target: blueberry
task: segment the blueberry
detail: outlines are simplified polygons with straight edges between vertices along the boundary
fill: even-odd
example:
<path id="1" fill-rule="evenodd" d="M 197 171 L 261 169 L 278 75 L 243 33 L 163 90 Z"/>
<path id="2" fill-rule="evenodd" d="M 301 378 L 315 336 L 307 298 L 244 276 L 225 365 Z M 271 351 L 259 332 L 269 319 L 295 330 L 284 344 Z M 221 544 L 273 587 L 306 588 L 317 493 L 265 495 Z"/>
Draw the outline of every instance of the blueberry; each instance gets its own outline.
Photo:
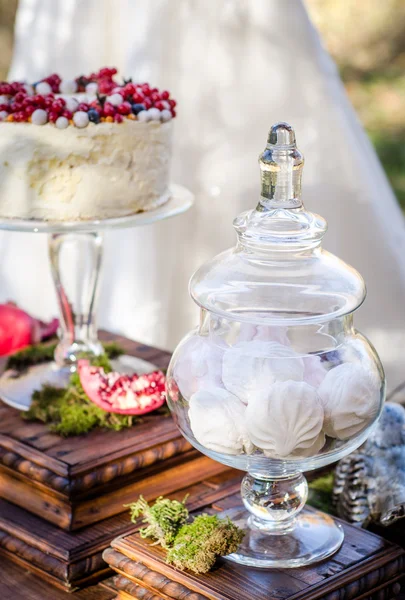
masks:
<path id="1" fill-rule="evenodd" d="M 89 120 L 90 121 L 96 124 L 98 124 L 100 121 L 100 116 L 99 112 L 95 109 L 89 109 L 87 113 Z"/>
<path id="2" fill-rule="evenodd" d="M 133 114 L 137 115 L 140 112 L 146 109 L 146 107 L 142 104 L 132 104 L 132 110 Z"/>

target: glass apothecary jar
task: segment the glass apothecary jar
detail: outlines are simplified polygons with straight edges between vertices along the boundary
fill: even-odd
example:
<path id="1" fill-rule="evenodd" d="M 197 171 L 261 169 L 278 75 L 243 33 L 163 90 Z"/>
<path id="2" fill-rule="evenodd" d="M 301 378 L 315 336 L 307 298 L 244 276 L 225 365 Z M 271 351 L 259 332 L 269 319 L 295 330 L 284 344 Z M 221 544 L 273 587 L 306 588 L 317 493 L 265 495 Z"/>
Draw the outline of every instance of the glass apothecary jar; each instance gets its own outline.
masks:
<path id="1" fill-rule="evenodd" d="M 363 279 L 355 270 L 320 247 L 327 226 L 323 218 L 305 210 L 301 198 L 302 155 L 297 149 L 293 129 L 285 122 L 271 127 L 266 148 L 260 157 L 261 195 L 256 209 L 243 213 L 234 220 L 238 244 L 205 264 L 193 275 L 190 284 L 191 297 L 201 307 L 199 327 L 183 339 L 174 353 L 168 370 L 167 389 L 169 407 L 183 435 L 200 451 L 220 462 L 247 472 L 240 487 L 245 510 L 233 509 L 228 515 L 247 531 L 238 552 L 227 558 L 246 565 L 262 567 L 292 567 L 305 565 L 326 558 L 339 548 L 343 540 L 342 528 L 330 517 L 317 511 L 302 511 L 307 497 L 307 483 L 302 473 L 330 464 L 356 449 L 366 440 L 381 411 L 385 393 L 384 372 L 374 348 L 353 326 L 353 312 L 363 303 L 366 293 Z"/>

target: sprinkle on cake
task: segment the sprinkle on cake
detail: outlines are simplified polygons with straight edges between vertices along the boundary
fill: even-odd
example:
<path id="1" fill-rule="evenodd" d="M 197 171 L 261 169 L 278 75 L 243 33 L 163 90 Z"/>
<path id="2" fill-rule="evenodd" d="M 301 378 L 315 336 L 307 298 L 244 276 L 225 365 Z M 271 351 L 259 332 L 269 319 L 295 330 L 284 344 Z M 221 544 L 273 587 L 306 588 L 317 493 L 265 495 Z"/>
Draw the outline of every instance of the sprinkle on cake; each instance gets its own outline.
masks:
<path id="1" fill-rule="evenodd" d="M 70 126 L 85 128 L 91 123 L 96 125 L 103 122 L 114 123 L 121 123 L 125 120 L 167 122 L 176 116 L 176 101 L 170 97 L 170 93 L 153 88 L 147 83 L 133 83 L 131 79 L 119 83 L 114 80 L 118 70 L 114 68 L 102 68 L 97 73 L 92 73 L 87 77 L 81 76 L 73 80 L 61 79 L 58 74 L 53 74 L 31 85 L 19 82 L 0 82 L 0 121 L 18 123 L 27 122 L 40 126 L 50 123 L 55 125 L 58 129 L 64 129 Z"/>

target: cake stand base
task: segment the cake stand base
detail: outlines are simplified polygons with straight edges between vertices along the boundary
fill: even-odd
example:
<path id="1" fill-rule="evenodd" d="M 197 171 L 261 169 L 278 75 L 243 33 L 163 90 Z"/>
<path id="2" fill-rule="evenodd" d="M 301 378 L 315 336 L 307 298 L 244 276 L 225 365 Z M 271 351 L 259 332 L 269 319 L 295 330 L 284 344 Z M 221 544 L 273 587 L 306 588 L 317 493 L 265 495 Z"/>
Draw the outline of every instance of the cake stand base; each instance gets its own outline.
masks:
<path id="1" fill-rule="evenodd" d="M 24 411 L 28 410 L 32 401 L 32 395 L 35 390 L 39 390 L 42 386 L 47 384 L 56 387 L 62 388 L 67 386 L 71 373 L 70 368 L 61 368 L 54 362 L 49 362 L 29 368 L 24 374 L 16 376 L 16 372 L 11 370 L 6 371 L 0 378 L 0 396 L 1 400 L 10 406 L 19 410 Z M 111 361 L 113 369 L 123 374 L 144 373 L 148 373 L 157 369 L 154 364 L 136 357 L 127 355 L 123 355 L 118 358 Z"/>
<path id="2" fill-rule="evenodd" d="M 334 554 L 341 547 L 344 537 L 343 529 L 340 524 L 335 522 L 329 515 L 318 511 L 305 512 L 298 515 L 292 527 L 282 533 L 276 533 L 256 527 L 250 512 L 239 507 L 225 511 L 220 516 L 229 518 L 245 532 L 245 536 L 237 552 L 223 558 L 248 566 L 263 568 L 295 568 L 305 566 L 322 560 Z"/>

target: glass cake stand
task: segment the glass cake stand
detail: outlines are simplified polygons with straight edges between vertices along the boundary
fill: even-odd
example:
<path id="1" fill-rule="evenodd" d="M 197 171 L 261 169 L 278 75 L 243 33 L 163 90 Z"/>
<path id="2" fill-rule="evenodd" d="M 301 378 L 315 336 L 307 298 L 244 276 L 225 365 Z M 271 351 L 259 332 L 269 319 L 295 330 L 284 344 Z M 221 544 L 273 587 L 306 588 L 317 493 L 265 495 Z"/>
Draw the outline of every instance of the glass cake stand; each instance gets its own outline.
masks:
<path id="1" fill-rule="evenodd" d="M 74 222 L 57 222 L 38 220 L 0 219 L 0 229 L 11 231 L 48 234 L 48 246 L 51 269 L 59 305 L 60 317 L 59 342 L 56 348 L 53 362 L 32 367 L 22 376 L 16 377 L 13 371 L 5 371 L 0 378 L 0 398 L 9 405 L 21 410 L 26 410 L 30 407 L 32 392 L 46 383 L 61 387 L 65 386 L 70 375 L 76 368 L 78 356 L 84 352 L 97 356 L 104 351 L 97 335 L 96 318 L 97 289 L 101 271 L 103 248 L 103 231 L 118 228 L 127 228 L 146 225 L 181 214 L 188 210 L 193 204 L 193 195 L 188 189 L 173 183 L 169 188 L 169 200 L 157 209 L 124 217 Z M 146 372 L 152 370 L 154 365 L 133 357 L 124 356 L 113 363 L 114 368 L 122 372 Z"/>

